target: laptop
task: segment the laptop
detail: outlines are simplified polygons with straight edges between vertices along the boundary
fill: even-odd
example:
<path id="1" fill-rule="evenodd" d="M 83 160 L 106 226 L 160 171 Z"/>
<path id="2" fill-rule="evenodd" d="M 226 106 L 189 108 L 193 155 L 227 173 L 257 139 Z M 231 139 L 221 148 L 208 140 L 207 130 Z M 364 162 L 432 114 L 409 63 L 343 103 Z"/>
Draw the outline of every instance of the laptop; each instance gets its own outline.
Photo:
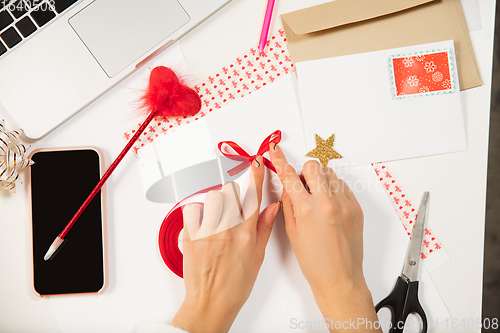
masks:
<path id="1" fill-rule="evenodd" d="M 11 117 L 30 139 L 38 139 L 44 136 L 119 82 L 231 0 L 0 0 L 0 112 Z"/>

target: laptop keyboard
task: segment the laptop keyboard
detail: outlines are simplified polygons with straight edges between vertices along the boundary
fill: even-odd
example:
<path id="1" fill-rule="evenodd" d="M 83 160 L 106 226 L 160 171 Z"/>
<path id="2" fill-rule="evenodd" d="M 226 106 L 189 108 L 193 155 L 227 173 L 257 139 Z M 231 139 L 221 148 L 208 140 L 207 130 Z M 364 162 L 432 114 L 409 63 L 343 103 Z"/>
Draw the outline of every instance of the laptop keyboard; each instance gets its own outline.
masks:
<path id="1" fill-rule="evenodd" d="M 22 40 L 32 36 L 36 31 L 44 26 L 48 23 L 66 12 L 64 11 L 80 0 L 0 0 L 0 58 L 5 55 L 19 44 Z"/>

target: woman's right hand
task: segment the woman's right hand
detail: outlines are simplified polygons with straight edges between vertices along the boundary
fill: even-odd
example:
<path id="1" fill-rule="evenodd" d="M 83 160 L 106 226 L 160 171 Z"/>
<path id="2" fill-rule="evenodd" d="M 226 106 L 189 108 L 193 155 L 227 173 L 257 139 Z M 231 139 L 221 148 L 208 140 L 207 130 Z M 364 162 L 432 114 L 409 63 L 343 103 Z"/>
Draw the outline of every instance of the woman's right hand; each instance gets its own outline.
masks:
<path id="1" fill-rule="evenodd" d="M 325 318 L 332 322 L 356 321 L 361 320 L 375 322 L 377 318 L 372 299 L 364 278 L 362 267 L 363 255 L 363 212 L 352 191 L 344 181 L 338 178 L 332 168 L 324 168 L 316 161 L 305 162 L 300 177 L 288 162 L 279 146 L 271 143 L 269 153 L 283 186 L 282 202 L 287 233 L 301 269 L 313 292 L 317 303 Z"/>

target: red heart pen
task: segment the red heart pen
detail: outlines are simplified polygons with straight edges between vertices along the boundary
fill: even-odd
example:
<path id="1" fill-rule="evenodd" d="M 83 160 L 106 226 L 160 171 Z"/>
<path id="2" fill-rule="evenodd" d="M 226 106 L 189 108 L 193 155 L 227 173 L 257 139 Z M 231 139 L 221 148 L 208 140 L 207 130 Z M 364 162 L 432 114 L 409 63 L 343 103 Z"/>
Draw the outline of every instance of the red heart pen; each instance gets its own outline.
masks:
<path id="1" fill-rule="evenodd" d="M 140 127 L 102 177 L 96 186 L 61 233 L 54 240 L 44 257 L 44 260 L 48 260 L 60 246 L 67 234 L 98 192 L 141 134 L 155 117 L 165 117 L 192 116 L 199 112 L 201 108 L 201 100 L 197 93 L 192 89 L 181 83 L 175 73 L 169 68 L 162 66 L 157 66 L 151 72 L 147 90 L 141 98 L 142 106 L 142 110 L 147 113 L 147 117 Z"/>

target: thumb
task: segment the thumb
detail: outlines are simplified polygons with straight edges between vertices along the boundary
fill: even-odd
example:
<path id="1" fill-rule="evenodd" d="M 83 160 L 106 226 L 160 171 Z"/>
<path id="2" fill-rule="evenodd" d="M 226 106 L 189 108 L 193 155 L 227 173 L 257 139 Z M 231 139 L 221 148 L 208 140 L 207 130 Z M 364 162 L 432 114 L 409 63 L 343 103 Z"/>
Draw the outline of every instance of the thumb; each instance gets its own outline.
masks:
<path id="1" fill-rule="evenodd" d="M 262 247 L 262 251 L 266 246 L 273 228 L 274 220 L 279 211 L 282 203 L 278 201 L 278 202 L 271 204 L 263 210 L 258 219 L 257 224 L 257 232 L 258 248 Z"/>

